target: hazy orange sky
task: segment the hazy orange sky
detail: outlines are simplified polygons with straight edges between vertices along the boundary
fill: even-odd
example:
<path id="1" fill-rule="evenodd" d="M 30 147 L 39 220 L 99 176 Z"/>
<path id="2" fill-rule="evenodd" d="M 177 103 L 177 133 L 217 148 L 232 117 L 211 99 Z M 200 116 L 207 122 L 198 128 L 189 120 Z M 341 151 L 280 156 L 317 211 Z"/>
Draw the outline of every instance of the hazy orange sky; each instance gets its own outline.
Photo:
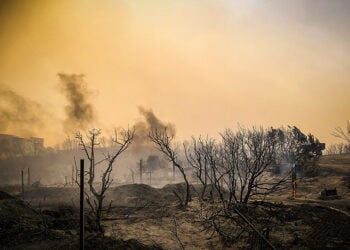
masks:
<path id="1" fill-rule="evenodd" d="M 296 125 L 306 133 L 311 132 L 327 143 L 338 141 L 330 135 L 335 126 L 343 126 L 350 117 L 350 1 L 324 0 L 313 1 L 305 0 L 254 0 L 183 0 L 134 1 L 130 0 L 98 1 L 86 0 L 8 1 L 0 0 L 0 84 L 8 86 L 19 94 L 41 104 L 52 112 L 51 121 L 33 134 L 47 138 L 47 145 L 52 145 L 63 132 L 54 125 L 64 118 L 65 97 L 58 90 L 58 73 L 86 74 L 85 78 L 92 93 L 91 99 L 97 114 L 96 124 L 103 127 L 124 126 L 135 123 L 139 119 L 138 106 L 152 109 L 159 118 L 176 124 L 178 139 L 187 139 L 190 135 L 208 134 L 214 136 L 227 127 L 235 128 L 238 124 L 271 126 Z M 4 132 L 16 134 L 16 125 Z"/>

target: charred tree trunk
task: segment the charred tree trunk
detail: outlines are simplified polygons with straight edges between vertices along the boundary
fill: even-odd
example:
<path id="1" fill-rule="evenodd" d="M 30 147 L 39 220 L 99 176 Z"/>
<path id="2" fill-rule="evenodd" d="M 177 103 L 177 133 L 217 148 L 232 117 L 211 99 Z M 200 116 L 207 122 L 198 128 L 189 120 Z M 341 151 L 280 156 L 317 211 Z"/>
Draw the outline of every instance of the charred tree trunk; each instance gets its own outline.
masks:
<path id="1" fill-rule="evenodd" d="M 168 134 L 166 129 L 165 127 L 162 131 L 158 131 L 158 130 L 153 131 L 149 134 L 149 138 L 157 145 L 159 150 L 167 157 L 169 161 L 173 163 L 174 166 L 178 168 L 182 175 L 185 182 L 186 188 L 186 190 L 185 201 L 182 202 L 184 207 L 187 207 L 188 203 L 190 200 L 190 186 L 184 169 L 182 165 L 178 162 L 177 157 L 177 152 L 172 148 L 172 144 L 173 136 Z"/>
<path id="2" fill-rule="evenodd" d="M 87 204 L 88 204 L 94 217 L 93 220 L 95 229 L 102 234 L 103 230 L 101 225 L 101 221 L 103 209 L 103 202 L 105 197 L 105 193 L 108 189 L 113 181 L 111 178 L 111 173 L 113 169 L 113 165 L 117 157 L 125 151 L 129 146 L 133 138 L 134 132 L 133 130 L 123 130 L 120 135 L 115 132 L 115 138 L 113 138 L 113 142 L 120 147 L 112 154 L 108 153 L 104 155 L 104 158 L 97 160 L 95 153 L 95 147 L 100 144 L 97 139 L 101 132 L 97 129 L 93 129 L 89 131 L 89 142 L 86 144 L 81 133 L 78 133 L 76 137 L 79 141 L 80 145 L 82 149 L 89 161 L 89 167 L 86 172 L 88 176 L 88 181 L 89 189 L 92 195 L 85 192 Z M 102 173 L 101 180 L 101 184 L 95 183 L 96 167 L 101 163 L 106 163 L 106 166 Z"/>

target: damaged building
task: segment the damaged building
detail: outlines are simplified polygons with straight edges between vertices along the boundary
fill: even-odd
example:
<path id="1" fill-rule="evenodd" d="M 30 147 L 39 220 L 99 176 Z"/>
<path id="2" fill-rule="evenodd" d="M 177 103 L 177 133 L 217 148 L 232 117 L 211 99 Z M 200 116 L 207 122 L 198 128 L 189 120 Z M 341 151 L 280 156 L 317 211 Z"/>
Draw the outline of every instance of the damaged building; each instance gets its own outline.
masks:
<path id="1" fill-rule="evenodd" d="M 32 137 L 28 138 L 24 138 L 13 135 L 4 134 L 0 134 L 0 158 L 4 159 L 5 158 L 22 156 L 27 155 L 37 155 L 44 150 L 44 139 L 42 138 Z"/>

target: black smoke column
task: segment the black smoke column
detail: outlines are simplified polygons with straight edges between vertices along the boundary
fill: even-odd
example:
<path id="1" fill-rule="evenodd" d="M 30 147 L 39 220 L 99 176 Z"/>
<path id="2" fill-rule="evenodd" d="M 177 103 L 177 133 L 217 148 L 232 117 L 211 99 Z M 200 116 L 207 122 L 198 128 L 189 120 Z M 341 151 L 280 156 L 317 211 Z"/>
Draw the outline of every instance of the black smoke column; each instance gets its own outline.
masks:
<path id="1" fill-rule="evenodd" d="M 73 75 L 65 74 L 58 74 L 61 82 L 60 87 L 61 92 L 66 98 L 68 102 L 65 108 L 66 114 L 66 118 L 64 122 L 64 127 L 66 131 L 73 131 L 88 128 L 91 123 L 95 119 L 94 110 L 92 104 L 88 101 L 91 93 L 87 88 L 87 84 L 84 79 L 84 75 L 80 75 L 72 74 Z"/>

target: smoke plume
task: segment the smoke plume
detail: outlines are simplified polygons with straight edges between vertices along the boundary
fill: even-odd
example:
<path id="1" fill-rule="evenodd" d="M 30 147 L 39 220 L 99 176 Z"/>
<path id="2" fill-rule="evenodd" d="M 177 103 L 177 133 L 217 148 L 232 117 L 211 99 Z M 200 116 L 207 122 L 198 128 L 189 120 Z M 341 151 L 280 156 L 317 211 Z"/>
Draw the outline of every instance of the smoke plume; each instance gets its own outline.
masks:
<path id="1" fill-rule="evenodd" d="M 0 86 L 0 133 L 15 133 L 21 136 L 32 136 L 44 126 L 44 121 L 47 116 L 48 112 L 44 109 L 42 105 L 34 101 L 26 99 L 26 98 L 18 94 L 6 86 Z"/>
<path id="2" fill-rule="evenodd" d="M 90 92 L 87 88 L 87 85 L 84 79 L 84 75 L 70 74 L 58 74 L 60 81 L 60 90 L 65 96 L 69 104 L 65 107 L 66 115 L 67 116 L 64 122 L 64 128 L 66 132 L 70 132 L 75 130 L 84 129 L 88 128 L 95 117 L 93 107 L 89 101 Z"/>
<path id="3" fill-rule="evenodd" d="M 148 136 L 151 131 L 157 130 L 161 130 L 167 127 L 167 131 L 171 134 L 175 136 L 175 131 L 176 133 L 175 127 L 173 124 L 169 123 L 163 123 L 160 119 L 156 117 L 152 110 L 148 110 L 142 107 L 139 107 L 139 113 L 143 116 L 144 120 L 139 122 L 135 125 L 135 135 L 134 140 L 135 144 L 149 144 L 150 142 Z"/>
<path id="4" fill-rule="evenodd" d="M 162 154 L 161 156 L 154 154 L 152 154 L 148 156 L 145 163 L 145 168 L 152 171 L 162 169 L 168 166 L 168 162 L 163 156 Z"/>

